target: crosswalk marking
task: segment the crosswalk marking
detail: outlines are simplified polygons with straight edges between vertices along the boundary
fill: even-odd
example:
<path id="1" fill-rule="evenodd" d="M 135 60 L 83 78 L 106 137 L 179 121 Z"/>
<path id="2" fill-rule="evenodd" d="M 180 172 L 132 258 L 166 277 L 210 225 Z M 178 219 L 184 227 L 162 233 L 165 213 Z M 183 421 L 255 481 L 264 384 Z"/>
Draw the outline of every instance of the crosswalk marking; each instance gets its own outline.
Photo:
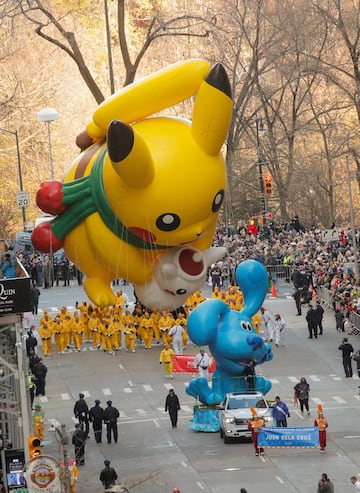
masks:
<path id="1" fill-rule="evenodd" d="M 296 377 L 294 376 L 289 376 L 288 378 L 291 382 L 296 383 L 300 380 Z"/>
<path id="2" fill-rule="evenodd" d="M 149 413 L 149 412 L 143 409 L 135 409 L 136 412 L 140 415 L 150 414 Z"/>
<path id="3" fill-rule="evenodd" d="M 45 396 L 40 396 L 39 398 L 42 403 L 46 403 L 48 402 L 48 398 Z"/>
<path id="4" fill-rule="evenodd" d="M 315 397 L 311 397 L 311 399 L 316 405 L 321 404 L 322 406 L 323 402 L 320 398 Z"/>
<path id="5" fill-rule="evenodd" d="M 337 402 L 341 404 L 347 403 L 346 402 L 346 401 L 340 397 L 338 396 L 332 396 L 333 399 Z"/>
<path id="6" fill-rule="evenodd" d="M 152 389 L 151 385 L 148 385 L 144 384 L 143 387 L 145 391 L 149 392 L 153 391 L 153 387 Z"/>
<path id="7" fill-rule="evenodd" d="M 316 382 L 320 381 L 320 378 L 315 375 L 310 375 L 309 377 L 312 381 L 316 381 Z"/>
<path id="8" fill-rule="evenodd" d="M 81 392 L 83 393 L 85 398 L 87 398 L 91 397 L 91 395 L 89 391 L 85 390 Z"/>
<path id="9" fill-rule="evenodd" d="M 62 400 L 70 400 L 70 397 L 68 393 L 62 393 L 61 395 L 60 393 Z"/>
<path id="10" fill-rule="evenodd" d="M 186 412 L 193 412 L 193 409 L 189 406 L 185 405 L 181 405 L 181 409 Z"/>
<path id="11" fill-rule="evenodd" d="M 272 384 L 279 384 L 279 381 L 276 379 L 270 379 L 272 378 L 269 379 Z"/>
<path id="12" fill-rule="evenodd" d="M 132 393 L 133 391 L 131 388 L 127 387 L 123 389 L 124 393 Z"/>
<path id="13" fill-rule="evenodd" d="M 104 395 L 112 395 L 112 393 L 110 389 L 109 388 L 105 388 L 103 389 L 102 390 Z"/>

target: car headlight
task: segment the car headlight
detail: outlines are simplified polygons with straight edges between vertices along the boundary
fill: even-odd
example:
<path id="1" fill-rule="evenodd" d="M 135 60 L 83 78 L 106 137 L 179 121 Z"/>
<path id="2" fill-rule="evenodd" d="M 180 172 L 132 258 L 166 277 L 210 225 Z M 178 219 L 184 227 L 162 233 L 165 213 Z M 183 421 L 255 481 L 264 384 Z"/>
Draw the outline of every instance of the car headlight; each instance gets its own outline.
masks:
<path id="1" fill-rule="evenodd" d="M 225 423 L 229 424 L 234 423 L 234 418 L 230 416 L 229 417 L 225 417 Z"/>
<path id="2" fill-rule="evenodd" d="M 272 422 L 273 420 L 272 416 L 264 416 L 264 418 L 263 418 L 265 422 Z"/>

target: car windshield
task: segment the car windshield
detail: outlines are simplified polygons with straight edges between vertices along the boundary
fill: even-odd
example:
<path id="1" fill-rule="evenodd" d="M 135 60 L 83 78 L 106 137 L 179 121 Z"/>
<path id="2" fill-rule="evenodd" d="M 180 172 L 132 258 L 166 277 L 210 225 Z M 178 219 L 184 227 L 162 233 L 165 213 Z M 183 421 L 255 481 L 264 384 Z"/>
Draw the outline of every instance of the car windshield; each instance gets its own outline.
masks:
<path id="1" fill-rule="evenodd" d="M 259 409 L 260 408 L 267 408 L 266 403 L 263 398 L 260 398 L 256 396 L 233 396 L 229 399 L 227 408 L 231 410 L 232 409 L 244 409 L 252 407 Z"/>

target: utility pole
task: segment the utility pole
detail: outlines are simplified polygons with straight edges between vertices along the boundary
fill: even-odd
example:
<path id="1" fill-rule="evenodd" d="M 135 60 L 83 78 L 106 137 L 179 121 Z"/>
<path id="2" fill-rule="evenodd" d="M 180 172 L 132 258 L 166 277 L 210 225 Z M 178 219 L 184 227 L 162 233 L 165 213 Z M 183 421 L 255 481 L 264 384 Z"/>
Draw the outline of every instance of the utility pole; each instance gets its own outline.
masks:
<path id="1" fill-rule="evenodd" d="M 357 283 L 359 279 L 359 272 L 358 255 L 356 239 L 356 235 L 354 219 L 354 214 L 352 194 L 351 183 L 351 179 L 349 165 L 348 155 L 346 155 L 347 180 L 349 197 L 350 215 L 350 223 L 352 234 L 352 244 L 354 252 L 354 276 Z"/>

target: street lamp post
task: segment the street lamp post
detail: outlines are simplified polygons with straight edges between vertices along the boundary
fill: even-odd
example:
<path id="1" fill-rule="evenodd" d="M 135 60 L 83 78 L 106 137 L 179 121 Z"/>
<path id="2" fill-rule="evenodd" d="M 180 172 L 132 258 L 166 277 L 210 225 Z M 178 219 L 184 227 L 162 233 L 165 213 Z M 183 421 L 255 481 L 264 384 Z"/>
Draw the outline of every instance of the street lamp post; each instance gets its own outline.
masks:
<path id="1" fill-rule="evenodd" d="M 19 179 L 20 191 L 23 192 L 23 187 L 22 172 L 21 163 L 20 150 L 17 130 L 13 131 L 8 130 L 3 128 L 0 128 L 0 130 L 4 132 L 12 135 L 15 137 L 17 154 L 18 170 Z M 26 215 L 25 206 L 23 205 L 20 207 L 22 208 L 23 228 L 24 232 L 26 229 Z"/>
<path id="2" fill-rule="evenodd" d="M 48 134 L 49 152 L 50 168 L 50 172 L 51 180 L 54 180 L 53 157 L 52 152 L 51 133 L 50 128 L 50 122 L 58 120 L 59 114 L 57 110 L 52 108 L 46 108 L 39 111 L 37 115 L 38 122 L 39 121 L 45 122 L 47 128 Z"/>
<path id="3" fill-rule="evenodd" d="M 265 132 L 264 124 L 262 118 L 256 115 L 256 120 L 255 118 L 256 126 L 257 153 L 258 160 L 257 164 L 259 171 L 260 188 L 261 202 L 261 214 L 264 227 L 266 224 L 266 206 L 264 184 L 263 169 L 263 165 L 266 164 L 263 160 L 263 155 L 260 138 Z"/>

